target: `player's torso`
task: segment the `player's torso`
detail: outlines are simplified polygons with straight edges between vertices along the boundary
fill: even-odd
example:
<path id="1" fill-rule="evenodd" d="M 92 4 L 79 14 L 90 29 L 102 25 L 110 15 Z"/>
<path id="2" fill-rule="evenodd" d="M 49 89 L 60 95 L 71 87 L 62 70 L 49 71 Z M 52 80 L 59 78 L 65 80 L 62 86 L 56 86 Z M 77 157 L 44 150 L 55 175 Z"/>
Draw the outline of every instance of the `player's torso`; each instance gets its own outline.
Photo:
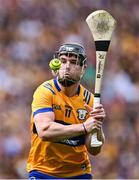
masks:
<path id="1" fill-rule="evenodd" d="M 47 173 L 51 175 L 59 176 L 64 177 L 71 175 L 69 176 L 74 176 L 76 175 L 90 172 L 90 166 L 89 161 L 87 155 L 86 149 L 84 145 L 85 136 L 83 135 L 72 138 L 66 139 L 56 143 L 48 142 L 42 142 L 41 139 L 36 136 L 36 134 L 33 134 L 33 141 L 32 141 L 34 148 L 32 148 L 29 161 L 34 161 L 34 167 L 39 170 Z M 55 93 L 52 96 L 52 103 L 51 105 L 55 114 L 55 121 L 62 124 L 67 125 L 81 123 L 85 121 L 88 115 L 87 111 L 84 107 L 84 103 L 89 103 L 91 100 L 91 94 L 87 91 L 81 86 L 79 87 L 77 95 L 70 97 L 70 98 L 63 94 L 63 92 L 56 86 L 58 85 L 56 81 L 55 82 L 51 82 L 52 87 Z M 45 86 L 47 87 L 47 83 Z M 29 162 L 29 166 L 31 165 Z"/>

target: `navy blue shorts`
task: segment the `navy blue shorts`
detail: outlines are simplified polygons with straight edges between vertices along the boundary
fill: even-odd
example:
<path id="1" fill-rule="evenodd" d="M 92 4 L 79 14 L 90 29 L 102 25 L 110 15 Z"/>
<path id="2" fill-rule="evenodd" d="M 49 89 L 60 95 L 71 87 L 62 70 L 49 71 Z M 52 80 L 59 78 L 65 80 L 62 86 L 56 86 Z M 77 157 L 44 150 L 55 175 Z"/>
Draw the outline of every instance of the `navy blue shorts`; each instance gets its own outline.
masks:
<path id="1" fill-rule="evenodd" d="M 92 175 L 90 174 L 85 174 L 77 176 L 66 178 L 59 178 L 52 176 L 50 176 L 41 172 L 39 172 L 35 170 L 34 170 L 30 172 L 29 173 L 29 180 L 33 180 L 46 179 L 57 179 L 61 180 L 68 179 L 90 179 L 91 180 L 92 179 Z"/>

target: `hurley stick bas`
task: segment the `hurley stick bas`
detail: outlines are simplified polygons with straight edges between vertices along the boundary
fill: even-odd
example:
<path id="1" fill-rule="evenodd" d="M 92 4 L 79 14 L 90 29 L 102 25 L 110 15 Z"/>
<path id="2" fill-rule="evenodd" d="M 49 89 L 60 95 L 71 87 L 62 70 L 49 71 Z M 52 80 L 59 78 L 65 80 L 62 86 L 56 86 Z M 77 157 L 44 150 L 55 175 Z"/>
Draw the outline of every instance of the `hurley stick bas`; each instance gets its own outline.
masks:
<path id="1" fill-rule="evenodd" d="M 96 72 L 95 81 L 94 100 L 94 107 L 98 104 L 100 104 L 101 91 L 101 87 L 104 70 L 104 68 L 106 57 L 111 39 L 112 34 L 115 28 L 116 22 L 116 21 L 107 11 L 103 10 L 97 10 L 90 14 L 86 19 L 86 21 L 88 25 L 92 35 L 93 36 L 96 50 Z M 98 147 L 102 145 L 102 142 L 97 139 L 97 129 L 93 134 L 92 132 L 91 143 L 91 147 Z"/>

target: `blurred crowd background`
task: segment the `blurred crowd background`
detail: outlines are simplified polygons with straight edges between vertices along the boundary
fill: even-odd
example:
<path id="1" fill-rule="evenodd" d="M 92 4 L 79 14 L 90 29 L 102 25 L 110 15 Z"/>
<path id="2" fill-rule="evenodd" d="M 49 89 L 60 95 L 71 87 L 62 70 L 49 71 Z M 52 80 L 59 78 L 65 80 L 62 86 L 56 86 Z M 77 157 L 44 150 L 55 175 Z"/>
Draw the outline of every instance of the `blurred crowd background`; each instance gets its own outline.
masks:
<path id="1" fill-rule="evenodd" d="M 106 62 L 104 78 L 102 89 L 102 102 L 106 110 L 107 116 L 104 125 L 104 129 L 106 137 L 106 142 L 99 156 L 94 157 L 90 157 L 92 164 L 94 177 L 102 179 L 139 178 L 139 1 L 137 0 L 60 0 L 0 0 L 0 178 L 27 178 L 26 165 L 26 161 L 30 145 L 30 139 L 29 126 L 31 109 L 32 95 L 37 86 L 46 80 L 52 77 L 48 64 L 54 53 L 63 42 L 75 42 L 84 45 L 88 58 L 88 67 L 82 82 L 92 93 L 94 89 L 95 67 L 95 50 L 93 38 L 85 21 L 86 17 L 93 11 L 100 9 L 106 10 L 112 14 L 117 21 L 117 26 L 112 38 Z"/>

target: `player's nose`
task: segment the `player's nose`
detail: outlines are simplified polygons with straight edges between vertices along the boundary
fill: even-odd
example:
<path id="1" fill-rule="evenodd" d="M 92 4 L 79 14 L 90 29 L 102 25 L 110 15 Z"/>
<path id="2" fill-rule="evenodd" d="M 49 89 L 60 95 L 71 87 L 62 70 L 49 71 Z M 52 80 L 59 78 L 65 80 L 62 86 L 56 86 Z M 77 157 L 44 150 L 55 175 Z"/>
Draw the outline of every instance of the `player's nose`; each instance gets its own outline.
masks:
<path id="1" fill-rule="evenodd" d="M 68 60 L 66 63 L 66 69 L 69 69 L 70 67 L 70 62 Z"/>

